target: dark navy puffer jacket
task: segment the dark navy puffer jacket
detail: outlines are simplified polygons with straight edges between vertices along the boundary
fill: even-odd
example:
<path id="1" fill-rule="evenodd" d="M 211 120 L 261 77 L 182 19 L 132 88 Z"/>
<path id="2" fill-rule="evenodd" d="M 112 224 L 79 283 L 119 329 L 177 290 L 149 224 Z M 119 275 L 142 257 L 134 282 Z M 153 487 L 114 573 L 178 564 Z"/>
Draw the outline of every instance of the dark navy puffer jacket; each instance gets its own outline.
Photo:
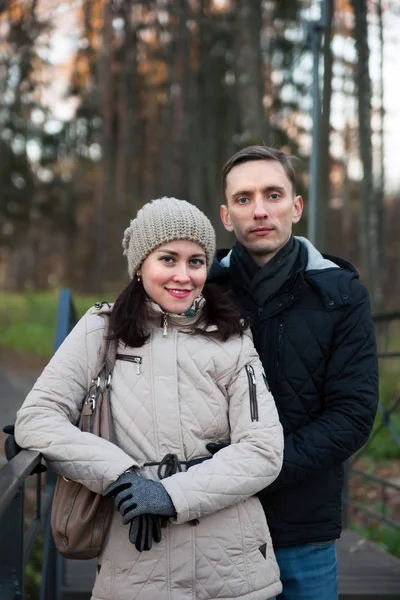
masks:
<path id="1" fill-rule="evenodd" d="M 258 306 L 236 279 L 230 277 L 228 253 L 221 251 L 208 279 L 230 291 L 235 304 L 249 316 L 255 345 L 262 361 L 268 382 L 276 402 L 285 436 L 284 464 L 279 478 L 260 495 L 275 546 L 289 546 L 334 539 L 341 535 L 341 495 L 343 484 L 343 463 L 367 442 L 376 413 L 378 400 L 378 369 L 375 336 L 367 290 L 359 281 L 357 272 L 350 264 L 342 260 L 321 255 L 307 239 L 298 237 L 301 243 L 298 262 L 288 283 L 262 306 Z"/>

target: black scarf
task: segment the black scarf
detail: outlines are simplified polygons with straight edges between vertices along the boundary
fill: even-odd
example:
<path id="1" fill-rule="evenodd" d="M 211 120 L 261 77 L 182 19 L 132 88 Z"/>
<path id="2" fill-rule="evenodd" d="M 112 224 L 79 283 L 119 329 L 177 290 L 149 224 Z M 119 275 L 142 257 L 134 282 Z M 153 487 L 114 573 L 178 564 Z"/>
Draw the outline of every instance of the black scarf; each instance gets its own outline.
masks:
<path id="1" fill-rule="evenodd" d="M 300 248 L 300 242 L 292 235 L 287 243 L 278 252 L 275 256 L 262 267 L 259 267 L 243 245 L 236 241 L 233 247 L 229 267 L 232 282 L 250 294 L 259 306 L 263 306 L 268 299 L 278 292 L 289 279 L 292 274 Z"/>

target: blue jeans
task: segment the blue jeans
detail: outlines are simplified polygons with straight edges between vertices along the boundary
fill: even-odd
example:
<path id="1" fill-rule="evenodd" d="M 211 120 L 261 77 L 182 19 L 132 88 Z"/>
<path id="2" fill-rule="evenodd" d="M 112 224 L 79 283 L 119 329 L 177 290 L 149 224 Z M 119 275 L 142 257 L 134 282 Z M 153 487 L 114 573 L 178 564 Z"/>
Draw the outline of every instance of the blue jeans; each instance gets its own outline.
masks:
<path id="1" fill-rule="evenodd" d="M 337 568 L 336 545 L 334 541 L 308 544 L 300 546 L 275 549 L 276 558 L 280 568 L 283 591 L 275 600 L 338 600 L 338 577 Z"/>

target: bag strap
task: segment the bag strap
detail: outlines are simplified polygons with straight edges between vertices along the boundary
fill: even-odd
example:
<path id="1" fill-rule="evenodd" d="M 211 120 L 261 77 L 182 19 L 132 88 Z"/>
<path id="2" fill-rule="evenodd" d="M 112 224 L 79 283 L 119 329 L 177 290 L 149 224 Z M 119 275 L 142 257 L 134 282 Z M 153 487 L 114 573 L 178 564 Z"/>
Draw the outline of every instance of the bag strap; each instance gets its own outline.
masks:
<path id="1" fill-rule="evenodd" d="M 99 410 L 98 403 L 101 395 L 101 402 L 108 404 L 109 400 L 112 374 L 116 359 L 118 340 L 108 340 L 109 330 L 109 314 L 101 314 L 104 321 L 104 328 L 101 345 L 99 351 L 95 371 L 83 406 L 78 425 L 81 430 L 88 432 L 92 432 L 93 420 L 95 417 L 95 412 Z"/>
<path id="2" fill-rule="evenodd" d="M 95 372 L 95 377 L 97 377 L 101 372 L 106 362 L 108 362 L 108 369 L 112 372 L 116 361 L 117 345 L 118 345 L 116 340 L 111 340 L 107 339 L 109 334 L 110 327 L 109 318 L 108 314 L 103 313 L 101 316 L 104 321 L 104 328 L 101 346 L 100 346 Z"/>

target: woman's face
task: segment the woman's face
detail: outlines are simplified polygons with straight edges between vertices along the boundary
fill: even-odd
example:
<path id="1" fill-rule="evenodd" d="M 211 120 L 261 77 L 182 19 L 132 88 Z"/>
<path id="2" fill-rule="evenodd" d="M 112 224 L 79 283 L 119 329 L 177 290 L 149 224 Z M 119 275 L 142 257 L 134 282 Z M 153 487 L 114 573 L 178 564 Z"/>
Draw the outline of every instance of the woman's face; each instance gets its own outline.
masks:
<path id="1" fill-rule="evenodd" d="M 204 249 L 197 243 L 186 240 L 177 240 L 160 245 L 144 261 L 138 272 L 142 278 L 144 288 L 148 296 L 155 302 L 162 307 L 165 312 L 174 313 L 185 313 L 191 306 L 195 298 L 201 294 L 207 276 L 206 255 Z"/>

